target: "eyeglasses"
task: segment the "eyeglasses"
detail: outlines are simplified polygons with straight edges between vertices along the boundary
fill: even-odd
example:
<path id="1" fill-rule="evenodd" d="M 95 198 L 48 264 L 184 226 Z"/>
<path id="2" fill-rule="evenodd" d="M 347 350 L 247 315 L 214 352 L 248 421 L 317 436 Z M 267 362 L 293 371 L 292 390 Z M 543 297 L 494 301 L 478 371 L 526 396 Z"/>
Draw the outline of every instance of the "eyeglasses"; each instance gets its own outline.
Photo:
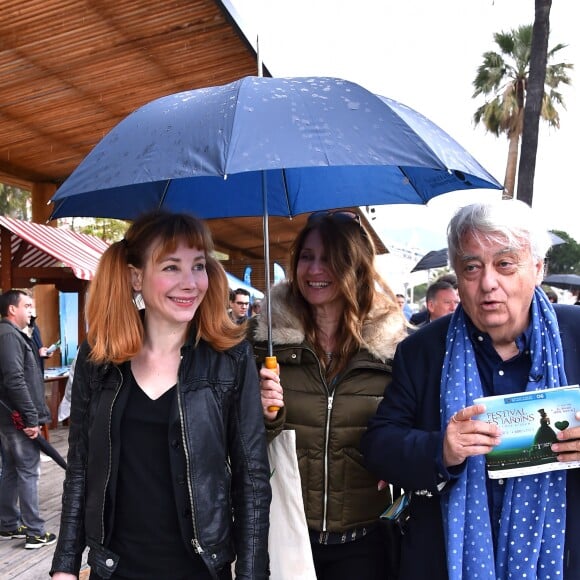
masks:
<path id="1" fill-rule="evenodd" d="M 239 306 L 249 307 L 249 302 L 244 302 L 236 301 L 235 304 Z"/>
<path id="2" fill-rule="evenodd" d="M 360 225 L 360 217 L 357 213 L 349 211 L 339 211 L 326 210 L 322 211 L 313 212 L 308 218 L 307 223 L 311 224 L 321 220 L 326 217 L 330 217 L 336 221 L 339 222 L 345 223 L 354 221 Z"/>

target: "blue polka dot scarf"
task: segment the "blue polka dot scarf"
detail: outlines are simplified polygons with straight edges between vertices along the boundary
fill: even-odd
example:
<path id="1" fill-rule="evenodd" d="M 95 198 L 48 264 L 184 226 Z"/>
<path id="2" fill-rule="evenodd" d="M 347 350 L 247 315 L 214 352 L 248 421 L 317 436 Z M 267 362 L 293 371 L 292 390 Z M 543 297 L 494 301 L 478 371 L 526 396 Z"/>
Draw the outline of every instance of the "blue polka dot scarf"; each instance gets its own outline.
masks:
<path id="1" fill-rule="evenodd" d="M 485 456 L 469 457 L 465 471 L 448 493 L 442 495 L 442 508 L 447 554 L 449 580 L 484 578 L 489 579 L 562 579 L 566 504 L 566 470 L 561 470 L 506 479 L 497 546 L 495 556 L 494 551 L 486 487 Z M 465 315 L 461 305 L 453 315 L 447 335 L 447 345 L 441 381 L 441 423 L 443 431 L 454 413 L 463 408 L 472 405 L 475 398 L 483 395 L 475 356 L 465 323 Z M 536 382 L 528 382 L 526 391 L 567 385 L 563 361 L 562 346 L 555 312 L 543 291 L 536 288 L 532 304 L 532 328 L 530 350 L 532 361 L 531 375 L 535 375 Z"/>

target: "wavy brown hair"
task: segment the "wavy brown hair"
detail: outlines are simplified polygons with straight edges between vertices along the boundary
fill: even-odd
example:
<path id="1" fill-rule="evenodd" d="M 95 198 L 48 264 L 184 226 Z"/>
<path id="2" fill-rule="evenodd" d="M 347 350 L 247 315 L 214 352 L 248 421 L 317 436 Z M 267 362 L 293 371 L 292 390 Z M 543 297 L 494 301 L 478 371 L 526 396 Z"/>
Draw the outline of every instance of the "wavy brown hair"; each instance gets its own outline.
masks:
<path id="1" fill-rule="evenodd" d="M 320 360 L 326 366 L 326 358 L 320 343 L 312 309 L 300 292 L 297 279 L 297 271 L 300 255 L 308 235 L 315 230 L 319 232 L 325 252 L 328 265 L 334 276 L 345 302 L 345 308 L 338 329 L 337 343 L 340 351 L 334 354 L 332 367 L 328 370 L 328 376 L 334 376 L 343 370 L 352 356 L 360 349 L 363 343 L 362 328 L 372 309 L 379 307 L 388 313 L 397 316 L 402 316 L 395 294 L 376 269 L 375 261 L 376 248 L 368 231 L 360 221 L 358 213 L 338 212 L 320 212 L 313 215 L 293 242 L 290 260 L 290 284 L 292 296 L 297 306 L 296 310 L 304 325 L 306 340 L 312 344 Z"/>
<path id="2" fill-rule="evenodd" d="M 98 363 L 121 363 L 135 356 L 142 349 L 144 332 L 143 320 L 134 301 L 129 265 L 142 269 L 150 256 L 153 262 L 174 251 L 180 243 L 205 252 L 208 281 L 208 289 L 190 324 L 195 326 L 195 343 L 204 338 L 214 349 L 221 351 L 238 344 L 245 337 L 245 327 L 236 325 L 229 318 L 226 307 L 229 292 L 226 274 L 218 260 L 213 256 L 214 246 L 210 231 L 202 221 L 188 214 L 157 211 L 140 216 L 128 229 L 123 240 L 110 246 L 102 256 L 88 295 L 87 305 L 88 341 L 91 346 L 91 360 Z"/>

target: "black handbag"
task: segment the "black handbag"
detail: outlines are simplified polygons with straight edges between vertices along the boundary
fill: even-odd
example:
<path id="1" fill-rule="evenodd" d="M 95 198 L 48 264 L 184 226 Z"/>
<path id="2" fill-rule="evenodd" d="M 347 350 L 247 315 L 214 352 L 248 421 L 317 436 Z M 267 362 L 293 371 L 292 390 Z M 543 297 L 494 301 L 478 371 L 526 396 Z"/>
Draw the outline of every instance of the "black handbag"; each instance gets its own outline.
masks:
<path id="1" fill-rule="evenodd" d="M 386 546 L 386 554 L 388 570 L 388 580 L 397 580 L 399 576 L 401 553 L 402 537 L 405 532 L 405 525 L 410 516 L 410 505 L 412 494 L 401 489 L 394 488 L 393 491 L 393 503 L 380 515 Z"/>

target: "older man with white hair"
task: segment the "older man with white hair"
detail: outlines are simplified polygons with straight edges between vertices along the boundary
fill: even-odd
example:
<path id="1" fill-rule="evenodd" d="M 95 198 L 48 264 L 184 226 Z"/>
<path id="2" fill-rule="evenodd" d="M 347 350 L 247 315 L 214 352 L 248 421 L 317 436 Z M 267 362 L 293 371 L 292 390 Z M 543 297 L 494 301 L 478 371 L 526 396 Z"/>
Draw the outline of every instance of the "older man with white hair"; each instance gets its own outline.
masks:
<path id="1" fill-rule="evenodd" d="M 407 338 L 398 347 L 393 366 L 393 378 L 361 444 L 368 468 L 378 477 L 413 492 L 409 522 L 402 543 L 400 579 L 460 580 L 470 578 L 561 578 L 565 580 L 580 580 L 580 469 L 565 469 L 580 459 L 580 427 L 565 427 L 551 447 L 562 469 L 518 477 L 491 480 L 486 473 L 485 456 L 500 443 L 502 434 L 497 425 L 476 419 L 486 408 L 473 402 L 480 396 L 505 395 L 580 383 L 580 308 L 550 303 L 541 287 L 544 257 L 551 244 L 550 236 L 527 205 L 515 200 L 468 205 L 457 212 L 448 226 L 449 257 L 457 275 L 460 304 L 452 316 L 441 317 Z"/>

